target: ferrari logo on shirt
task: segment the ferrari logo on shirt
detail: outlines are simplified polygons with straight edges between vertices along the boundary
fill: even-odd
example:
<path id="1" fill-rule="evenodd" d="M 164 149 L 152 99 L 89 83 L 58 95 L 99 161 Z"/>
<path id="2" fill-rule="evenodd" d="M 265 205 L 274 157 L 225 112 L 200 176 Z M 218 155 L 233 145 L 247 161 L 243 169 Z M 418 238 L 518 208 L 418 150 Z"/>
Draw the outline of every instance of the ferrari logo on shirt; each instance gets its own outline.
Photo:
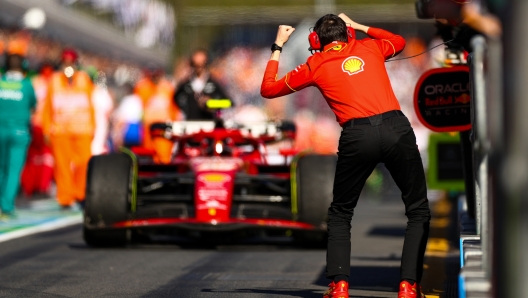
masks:
<path id="1" fill-rule="evenodd" d="M 339 51 L 343 48 L 341 44 L 339 44 L 329 49 L 330 50 Z"/>
<path id="2" fill-rule="evenodd" d="M 342 66 L 342 70 L 350 75 L 353 75 L 363 71 L 365 63 L 362 59 L 356 56 L 350 56 L 343 61 Z"/>

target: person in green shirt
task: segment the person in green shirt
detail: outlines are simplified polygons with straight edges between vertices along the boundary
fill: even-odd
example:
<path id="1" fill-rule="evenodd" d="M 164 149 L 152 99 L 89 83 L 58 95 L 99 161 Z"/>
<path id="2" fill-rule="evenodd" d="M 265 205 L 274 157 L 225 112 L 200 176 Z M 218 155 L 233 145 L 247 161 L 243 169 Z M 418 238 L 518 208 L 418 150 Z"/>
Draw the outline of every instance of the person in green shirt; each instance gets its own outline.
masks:
<path id="1" fill-rule="evenodd" d="M 6 72 L 0 79 L 0 201 L 1 217 L 4 219 L 9 218 L 14 216 L 15 200 L 19 190 L 21 171 L 25 163 L 27 150 L 31 138 L 30 133 L 30 118 L 36 104 L 36 96 L 30 80 L 25 77 L 23 69 L 24 57 L 17 54 L 9 54 L 6 60 Z"/>

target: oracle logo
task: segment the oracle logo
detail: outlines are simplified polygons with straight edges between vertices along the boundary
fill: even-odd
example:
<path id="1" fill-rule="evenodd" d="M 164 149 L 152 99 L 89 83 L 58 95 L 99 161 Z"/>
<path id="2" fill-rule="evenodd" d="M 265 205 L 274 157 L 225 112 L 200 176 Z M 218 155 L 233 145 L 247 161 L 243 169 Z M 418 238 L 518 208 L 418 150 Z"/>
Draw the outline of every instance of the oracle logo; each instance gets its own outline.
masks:
<path id="1" fill-rule="evenodd" d="M 424 86 L 424 92 L 428 95 L 444 94 L 449 93 L 463 93 L 468 92 L 469 88 L 469 83 L 465 86 L 461 83 L 454 83 L 452 84 L 447 84 L 443 85 L 439 84 L 433 85 L 428 85 Z"/>

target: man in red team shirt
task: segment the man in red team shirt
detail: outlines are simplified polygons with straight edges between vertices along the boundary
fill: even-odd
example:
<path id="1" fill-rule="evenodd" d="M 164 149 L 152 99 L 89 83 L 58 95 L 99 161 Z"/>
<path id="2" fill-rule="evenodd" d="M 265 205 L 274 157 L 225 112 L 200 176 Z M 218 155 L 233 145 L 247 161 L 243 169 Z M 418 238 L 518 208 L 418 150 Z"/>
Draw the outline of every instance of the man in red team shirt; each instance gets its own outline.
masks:
<path id="1" fill-rule="evenodd" d="M 365 182 L 378 163 L 383 162 L 401 191 L 408 219 L 401 264 L 401 280 L 398 298 L 424 297 L 418 284 L 422 276 L 424 255 L 429 229 L 430 212 L 427 198 L 425 176 L 414 133 L 407 118 L 403 114 L 391 87 L 384 63 L 388 59 L 394 57 L 404 49 L 405 41 L 402 37 L 381 29 L 371 28 L 354 22 L 344 14 L 336 15 L 328 14 L 319 19 L 314 27 L 321 44 L 321 50 L 310 57 L 307 61 L 278 80 L 277 75 L 279 57 L 283 46 L 295 29 L 290 26 L 280 26 L 264 76 L 261 88 L 261 95 L 266 98 L 284 96 L 309 86 L 315 86 L 320 90 L 342 127 L 334 184 L 333 201 L 328 211 L 327 277 L 333 280 L 323 298 L 348 298 L 348 282 L 351 247 L 350 237 L 351 221 L 358 199 Z M 348 41 L 346 25 L 367 34 L 371 38 Z"/>

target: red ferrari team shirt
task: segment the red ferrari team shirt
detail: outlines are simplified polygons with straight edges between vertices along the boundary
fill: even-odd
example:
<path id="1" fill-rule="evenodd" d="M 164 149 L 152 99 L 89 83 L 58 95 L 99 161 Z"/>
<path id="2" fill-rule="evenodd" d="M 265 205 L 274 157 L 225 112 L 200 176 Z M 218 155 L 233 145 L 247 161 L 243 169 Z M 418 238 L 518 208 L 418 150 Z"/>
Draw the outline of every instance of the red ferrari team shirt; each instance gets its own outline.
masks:
<path id="1" fill-rule="evenodd" d="M 367 32 L 370 38 L 359 40 L 353 40 L 348 43 L 334 42 L 324 47 L 323 51 L 310 56 L 307 61 L 288 73 L 281 79 L 277 81 L 278 61 L 272 60 L 268 62 L 261 87 L 261 95 L 266 98 L 272 98 L 289 94 L 310 86 L 314 86 L 318 88 L 335 114 L 340 126 L 351 119 L 366 117 L 386 112 L 392 110 L 400 110 L 400 106 L 394 93 L 384 64 L 385 60 L 393 57 L 403 50 L 406 41 L 400 36 L 378 28 L 369 28 Z"/>

